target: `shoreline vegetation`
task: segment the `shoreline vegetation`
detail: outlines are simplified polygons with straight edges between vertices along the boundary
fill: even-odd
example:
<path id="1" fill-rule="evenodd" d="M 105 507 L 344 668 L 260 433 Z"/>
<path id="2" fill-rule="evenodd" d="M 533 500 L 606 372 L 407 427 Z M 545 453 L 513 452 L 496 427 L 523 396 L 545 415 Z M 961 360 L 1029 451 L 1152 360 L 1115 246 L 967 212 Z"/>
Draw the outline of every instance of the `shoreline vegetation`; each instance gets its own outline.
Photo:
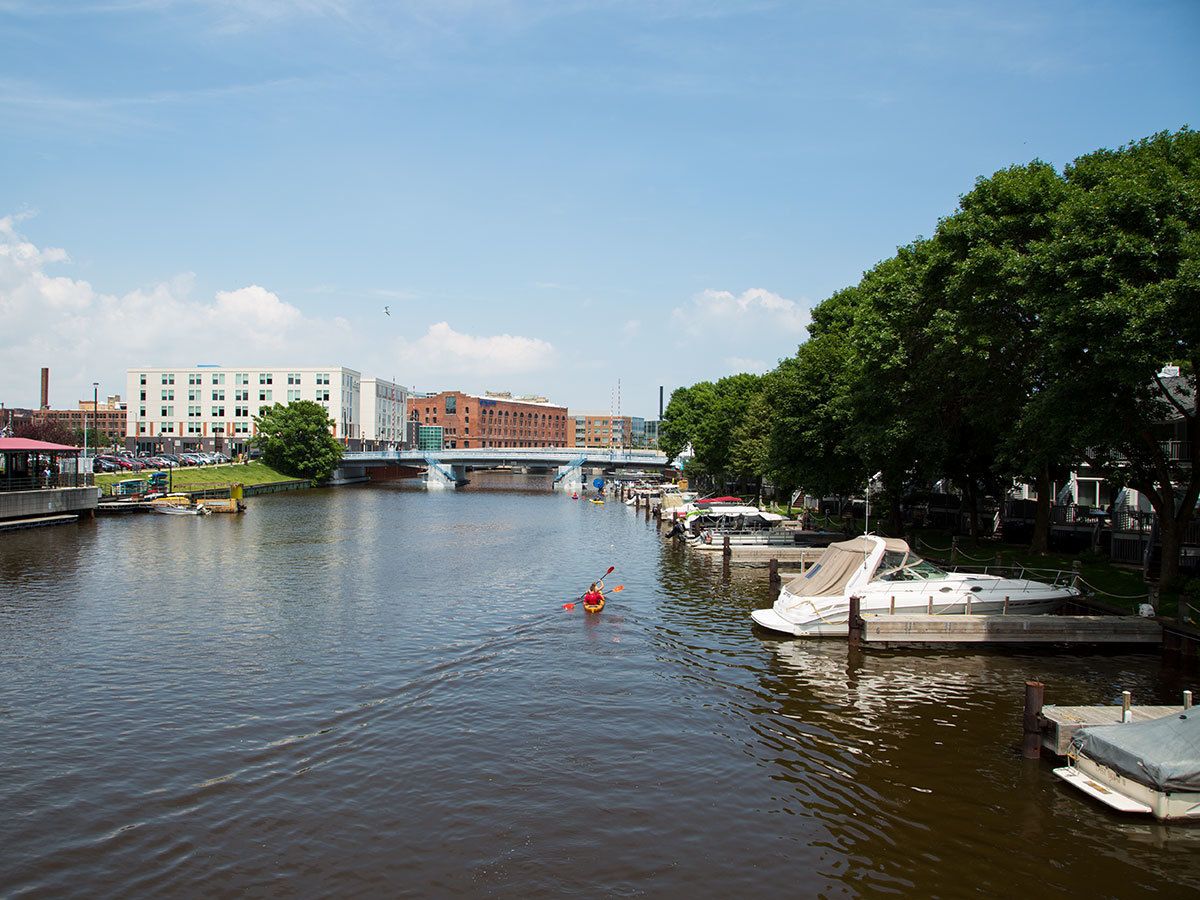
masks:
<path id="1" fill-rule="evenodd" d="M 660 448 L 671 458 L 691 445 L 688 478 L 710 490 L 761 495 L 766 480 L 784 497 L 797 488 L 815 497 L 861 497 L 867 485 L 880 514 L 876 527 L 896 537 L 905 534 L 904 499 L 944 481 L 961 499 L 973 542 L 983 537 L 982 509 L 1023 482 L 1036 491 L 1036 517 L 1028 552 L 1048 554 L 1053 494 L 1082 469 L 1110 487 L 1107 498 L 1070 496 L 1072 505 L 1123 506 L 1120 490 L 1133 489 L 1154 509 L 1164 595 L 1183 586 L 1179 554 L 1200 499 L 1200 422 L 1195 404 L 1200 365 L 1200 318 L 1195 309 L 1200 253 L 1200 133 L 1186 128 L 1080 156 L 1060 170 L 1038 159 L 979 178 L 929 236 L 917 238 L 814 307 L 807 341 L 765 374 L 736 374 L 675 389 L 660 423 Z"/>

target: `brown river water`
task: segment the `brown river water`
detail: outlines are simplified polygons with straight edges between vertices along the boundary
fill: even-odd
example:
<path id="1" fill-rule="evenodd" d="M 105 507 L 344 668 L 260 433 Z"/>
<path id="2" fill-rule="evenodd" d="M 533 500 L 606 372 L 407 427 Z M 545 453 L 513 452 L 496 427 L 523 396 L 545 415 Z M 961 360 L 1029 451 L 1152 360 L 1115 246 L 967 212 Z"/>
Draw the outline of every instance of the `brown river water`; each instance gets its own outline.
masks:
<path id="1" fill-rule="evenodd" d="M 321 896 L 984 896 L 1175 897 L 1200 894 L 1200 830 L 1111 815 L 1055 781 L 1049 763 L 1024 761 L 1018 751 L 1024 679 L 1041 678 L 1051 704 L 1109 703 L 1129 688 L 1137 703 L 1177 702 L 1186 681 L 1149 654 L 849 651 L 843 641 L 777 640 L 753 628 L 747 614 L 768 600 L 764 569 L 723 571 L 662 540 L 644 518 L 616 502 L 599 507 L 558 494 L 473 490 L 433 494 L 372 485 L 253 498 L 244 517 L 136 516 L 0 536 L 0 897 Z M 562 609 L 610 564 L 623 589 L 598 616 Z"/>

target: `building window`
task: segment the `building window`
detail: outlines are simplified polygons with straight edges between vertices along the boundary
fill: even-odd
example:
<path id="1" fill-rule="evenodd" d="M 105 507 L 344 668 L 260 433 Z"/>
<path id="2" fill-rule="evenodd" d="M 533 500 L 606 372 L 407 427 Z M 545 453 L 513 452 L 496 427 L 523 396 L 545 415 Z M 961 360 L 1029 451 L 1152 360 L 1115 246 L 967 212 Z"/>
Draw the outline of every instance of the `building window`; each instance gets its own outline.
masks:
<path id="1" fill-rule="evenodd" d="M 139 409 L 139 418 L 146 418 L 146 407 L 142 405 Z"/>
<path id="2" fill-rule="evenodd" d="M 249 401 L 249 393 L 248 389 L 235 389 L 235 401 Z"/>
<path id="3" fill-rule="evenodd" d="M 272 377 L 272 373 L 259 373 L 259 385 L 271 385 L 273 382 Z"/>
<path id="4" fill-rule="evenodd" d="M 248 406 L 236 406 L 235 409 L 235 417 L 249 417 L 249 410 Z"/>
<path id="5" fill-rule="evenodd" d="M 248 434 L 250 430 L 249 422 L 234 422 L 234 434 Z"/>
<path id="6" fill-rule="evenodd" d="M 225 435 L 225 428 L 224 424 L 214 424 L 212 427 L 212 433 L 215 435 Z"/>
<path id="7" fill-rule="evenodd" d="M 174 374 L 163 373 L 161 376 L 161 385 L 174 385 Z"/>
<path id="8" fill-rule="evenodd" d="M 140 393 L 140 399 L 141 401 L 145 401 L 147 392 L 145 390 L 141 390 Z"/>
<path id="9" fill-rule="evenodd" d="M 146 386 L 147 382 L 147 375 L 143 373 L 139 375 L 139 382 L 140 386 Z"/>
<path id="10" fill-rule="evenodd" d="M 225 375 L 222 373 L 213 373 L 212 376 L 211 383 L 214 385 L 225 385 Z"/>
<path id="11" fill-rule="evenodd" d="M 188 417 L 200 417 L 202 414 L 201 410 L 201 406 L 197 405 L 192 405 L 188 407 Z"/>
<path id="12" fill-rule="evenodd" d="M 271 402 L 272 398 L 272 390 L 260 390 L 258 398 L 260 402 Z"/>
<path id="13" fill-rule="evenodd" d="M 249 377 L 248 373 L 235 373 L 235 385 L 249 385 Z"/>
<path id="14" fill-rule="evenodd" d="M 202 376 L 198 373 L 189 373 L 188 378 L 188 384 L 196 386 L 202 384 Z"/>
<path id="15" fill-rule="evenodd" d="M 289 389 L 287 392 L 287 398 L 289 403 L 292 402 L 297 401 L 301 399 L 300 395 L 301 393 L 299 389 Z"/>
<path id="16" fill-rule="evenodd" d="M 330 385 L 330 377 L 329 373 L 317 373 L 316 378 L 316 385 Z"/>
<path id="17" fill-rule="evenodd" d="M 214 418 L 223 418 L 225 415 L 225 410 L 224 406 L 212 406 L 210 414 Z"/>
<path id="18" fill-rule="evenodd" d="M 288 385 L 293 385 L 297 386 L 301 384 L 301 373 L 288 373 Z"/>
<path id="19" fill-rule="evenodd" d="M 174 393 L 173 389 L 163 389 L 161 392 L 161 400 L 174 400 Z"/>
<path id="20" fill-rule="evenodd" d="M 200 423 L 194 423 L 188 422 L 187 433 L 190 434 L 202 434 L 202 428 Z"/>
<path id="21" fill-rule="evenodd" d="M 225 401 L 225 393 L 223 389 L 213 389 L 212 392 L 211 399 L 214 401 Z"/>

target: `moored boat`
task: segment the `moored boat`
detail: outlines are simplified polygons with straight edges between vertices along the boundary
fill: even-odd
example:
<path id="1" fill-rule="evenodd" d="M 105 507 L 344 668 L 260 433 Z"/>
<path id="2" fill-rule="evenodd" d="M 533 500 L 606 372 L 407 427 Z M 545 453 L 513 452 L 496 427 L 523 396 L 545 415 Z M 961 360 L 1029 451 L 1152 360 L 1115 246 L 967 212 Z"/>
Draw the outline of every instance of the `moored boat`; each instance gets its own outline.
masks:
<path id="1" fill-rule="evenodd" d="M 1051 612 L 1063 601 L 1079 595 L 1080 591 L 1061 578 L 1050 584 L 1023 577 L 1003 578 L 994 575 L 945 571 L 916 555 L 904 540 L 867 535 L 829 545 L 817 562 L 782 588 L 772 608 L 752 611 L 753 621 L 766 629 L 796 636 L 835 636 L 848 634 L 849 597 L 860 596 L 862 613 L 967 613 L 978 615 L 1009 613 L 1033 614 Z"/>
<path id="2" fill-rule="evenodd" d="M 1150 814 L 1161 820 L 1200 821 L 1200 711 L 1189 709 L 1183 712 L 1148 721 L 1086 727 L 1079 730 L 1072 739 L 1068 766 L 1054 769 L 1054 774 L 1081 791 L 1120 812 Z"/>

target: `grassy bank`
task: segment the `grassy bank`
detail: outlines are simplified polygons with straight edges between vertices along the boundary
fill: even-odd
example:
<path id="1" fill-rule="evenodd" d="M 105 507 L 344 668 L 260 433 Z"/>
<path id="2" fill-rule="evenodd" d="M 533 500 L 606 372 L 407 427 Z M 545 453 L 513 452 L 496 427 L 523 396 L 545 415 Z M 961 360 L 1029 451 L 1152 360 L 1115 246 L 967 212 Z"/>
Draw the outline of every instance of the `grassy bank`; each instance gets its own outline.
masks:
<path id="1" fill-rule="evenodd" d="M 232 463 L 224 465 L 197 467 L 182 467 L 171 470 L 171 488 L 176 491 L 200 490 L 237 483 L 249 486 L 295 480 L 282 474 L 259 461 L 243 464 Z M 128 472 L 97 474 L 94 482 L 107 494 L 112 493 L 112 485 L 116 482 L 134 478 L 146 479 L 153 470 L 146 469 L 141 472 Z"/>

